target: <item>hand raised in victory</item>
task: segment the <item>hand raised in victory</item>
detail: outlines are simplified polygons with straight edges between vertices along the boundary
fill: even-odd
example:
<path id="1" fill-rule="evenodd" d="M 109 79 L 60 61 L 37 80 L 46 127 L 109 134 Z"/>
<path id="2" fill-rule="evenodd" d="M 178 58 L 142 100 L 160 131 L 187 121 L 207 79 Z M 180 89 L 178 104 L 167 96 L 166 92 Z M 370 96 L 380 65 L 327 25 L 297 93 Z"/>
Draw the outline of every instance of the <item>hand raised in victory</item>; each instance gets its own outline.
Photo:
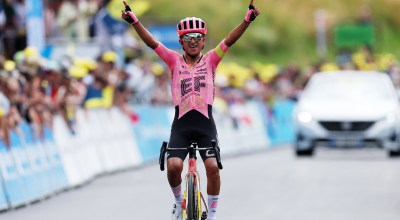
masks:
<path id="1" fill-rule="evenodd" d="M 252 2 L 250 2 L 247 14 L 245 18 L 245 21 L 250 23 L 255 20 L 255 19 L 260 13 L 260 11 L 257 6 L 253 6 L 253 0 L 250 1 Z"/>
<path id="2" fill-rule="evenodd" d="M 122 10 L 121 18 L 128 22 L 129 23 L 133 25 L 139 22 L 138 20 L 127 3 L 124 0 L 123 2 L 125 6 L 125 8 L 126 9 Z"/>

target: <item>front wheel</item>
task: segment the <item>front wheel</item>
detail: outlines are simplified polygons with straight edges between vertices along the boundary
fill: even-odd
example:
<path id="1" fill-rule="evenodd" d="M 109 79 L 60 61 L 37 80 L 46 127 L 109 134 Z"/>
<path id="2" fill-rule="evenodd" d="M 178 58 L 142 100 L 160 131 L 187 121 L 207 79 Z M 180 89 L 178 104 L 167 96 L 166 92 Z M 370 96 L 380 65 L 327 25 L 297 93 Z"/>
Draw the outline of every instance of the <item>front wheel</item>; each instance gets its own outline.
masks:
<path id="1" fill-rule="evenodd" d="M 194 175 L 191 173 L 190 172 L 188 179 L 188 192 L 187 190 L 188 195 L 187 216 L 187 220 L 197 220 L 199 215 L 198 212 L 198 206 L 197 202 L 196 188 L 194 184 L 195 183 L 194 179 Z"/>

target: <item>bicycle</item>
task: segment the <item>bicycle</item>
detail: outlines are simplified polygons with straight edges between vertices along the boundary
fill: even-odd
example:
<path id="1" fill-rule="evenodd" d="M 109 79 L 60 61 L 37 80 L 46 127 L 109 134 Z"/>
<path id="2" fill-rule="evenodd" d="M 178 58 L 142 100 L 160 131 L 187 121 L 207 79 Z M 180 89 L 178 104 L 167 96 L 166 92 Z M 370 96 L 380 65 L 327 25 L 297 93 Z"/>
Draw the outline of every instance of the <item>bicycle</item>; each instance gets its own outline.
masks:
<path id="1" fill-rule="evenodd" d="M 188 172 L 185 177 L 185 182 L 186 188 L 184 192 L 184 199 L 182 203 L 183 213 L 183 219 L 192 220 L 206 220 L 208 215 L 208 208 L 204 198 L 201 192 L 200 183 L 200 178 L 197 171 L 196 162 L 197 158 L 196 154 L 196 150 L 214 150 L 216 156 L 217 164 L 219 169 L 223 169 L 221 161 L 220 152 L 215 140 L 211 140 L 212 147 L 199 148 L 196 142 L 192 141 L 192 144 L 186 148 L 167 148 L 167 142 L 163 142 L 160 152 L 159 163 L 161 172 L 165 170 L 164 169 L 165 153 L 169 151 L 174 151 L 187 150 L 189 154 L 189 161 L 188 159 L 189 168 Z M 201 200 L 202 200 L 206 210 L 202 212 L 201 205 Z"/>

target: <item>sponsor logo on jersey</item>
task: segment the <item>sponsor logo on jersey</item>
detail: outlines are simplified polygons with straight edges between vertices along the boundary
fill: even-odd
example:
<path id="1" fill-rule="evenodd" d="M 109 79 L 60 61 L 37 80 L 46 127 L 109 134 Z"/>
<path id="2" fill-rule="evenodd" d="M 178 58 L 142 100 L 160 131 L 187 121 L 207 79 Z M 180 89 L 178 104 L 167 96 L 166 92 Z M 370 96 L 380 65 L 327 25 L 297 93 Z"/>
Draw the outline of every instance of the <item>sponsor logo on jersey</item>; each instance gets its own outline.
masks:
<path id="1" fill-rule="evenodd" d="M 193 79 L 189 78 L 187 79 L 181 79 L 181 95 L 182 97 L 191 92 L 192 92 L 192 87 L 191 87 L 192 85 L 191 80 Z"/>
<path id="2" fill-rule="evenodd" d="M 212 72 L 213 86 L 213 101 L 215 97 L 215 69 L 216 68 L 212 67 Z"/>
<path id="3" fill-rule="evenodd" d="M 207 64 L 205 63 L 204 63 L 201 65 L 196 67 L 196 69 L 201 68 Z"/>
<path id="4" fill-rule="evenodd" d="M 206 87 L 206 83 L 203 83 L 199 80 L 205 80 L 205 76 L 197 76 L 199 77 L 194 77 L 194 82 L 195 90 L 196 92 L 200 92 L 200 88 L 202 87 Z"/>

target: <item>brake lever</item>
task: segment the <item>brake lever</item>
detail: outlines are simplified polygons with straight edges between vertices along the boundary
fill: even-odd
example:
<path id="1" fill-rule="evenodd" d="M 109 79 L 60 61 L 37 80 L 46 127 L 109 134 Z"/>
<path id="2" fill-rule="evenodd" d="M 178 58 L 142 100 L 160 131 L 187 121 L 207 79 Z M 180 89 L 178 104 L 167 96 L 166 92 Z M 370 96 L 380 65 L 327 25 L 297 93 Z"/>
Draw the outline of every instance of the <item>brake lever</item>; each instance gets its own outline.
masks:
<path id="1" fill-rule="evenodd" d="M 213 148 L 213 149 L 216 155 L 217 163 L 217 164 L 219 168 L 220 169 L 222 170 L 223 168 L 220 155 L 220 151 L 219 146 L 218 147 L 215 140 L 213 140 L 211 141 Z"/>
<path id="2" fill-rule="evenodd" d="M 161 172 L 162 170 L 163 172 L 165 168 L 164 164 L 165 160 L 165 155 L 167 146 L 167 142 L 165 141 L 164 140 L 161 148 L 160 151 L 159 163 Z"/>

